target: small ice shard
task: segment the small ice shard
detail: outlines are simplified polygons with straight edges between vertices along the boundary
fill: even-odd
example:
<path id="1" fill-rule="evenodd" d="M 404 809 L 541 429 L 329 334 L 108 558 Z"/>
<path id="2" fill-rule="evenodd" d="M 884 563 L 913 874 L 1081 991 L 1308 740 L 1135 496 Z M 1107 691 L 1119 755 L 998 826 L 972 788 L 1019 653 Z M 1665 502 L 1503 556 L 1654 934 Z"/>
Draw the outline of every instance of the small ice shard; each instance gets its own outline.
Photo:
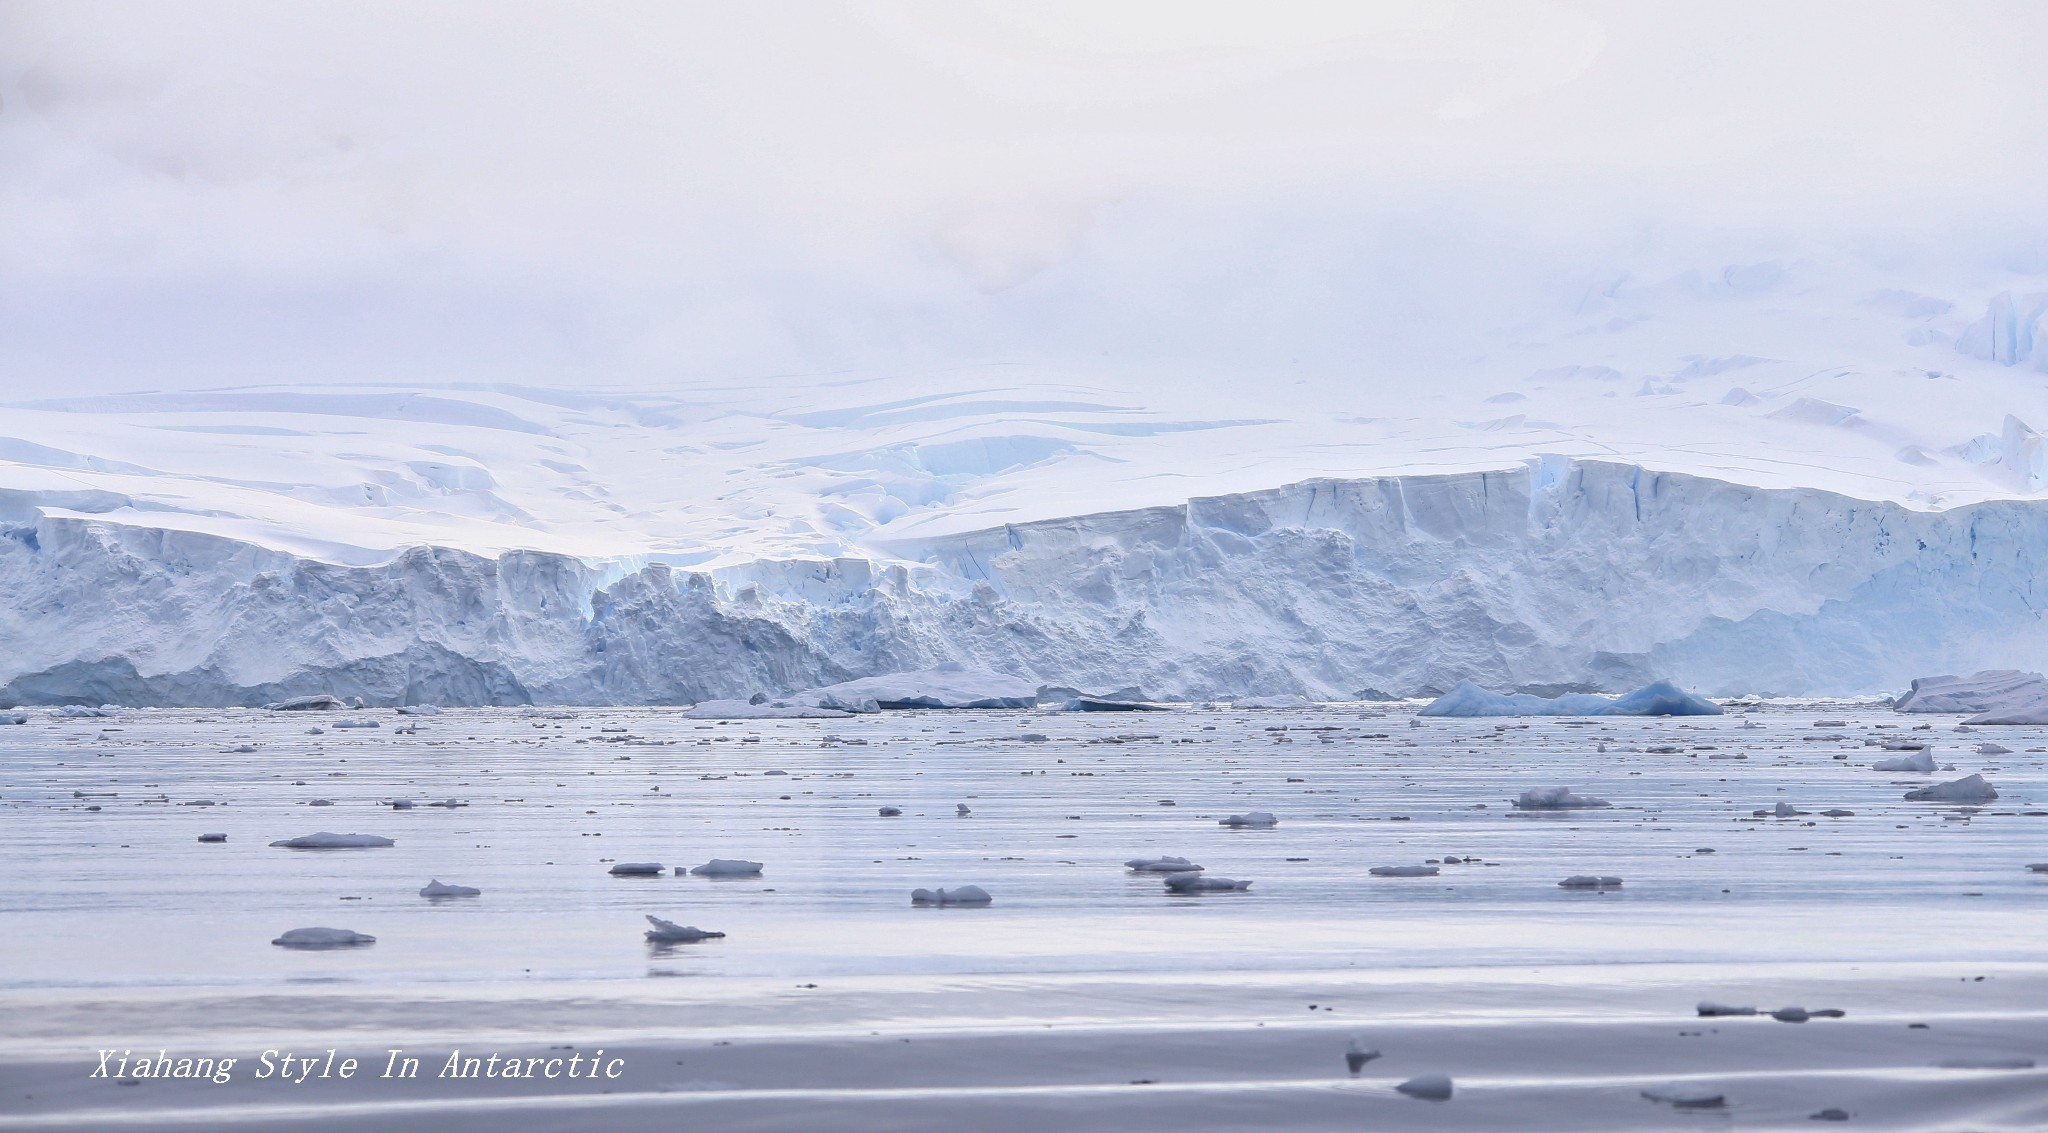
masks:
<path id="1" fill-rule="evenodd" d="M 1393 1088 L 1405 1095 L 1423 1100 L 1440 1101 L 1450 1100 L 1453 1093 L 1453 1082 L 1449 1076 L 1439 1073 L 1433 1073 L 1414 1077 L 1400 1083 Z"/>
<path id="2" fill-rule="evenodd" d="M 418 891 L 419 896 L 429 898 L 475 897 L 480 895 L 481 889 L 459 885 L 444 884 L 435 879 Z"/>
<path id="3" fill-rule="evenodd" d="M 1382 1056 L 1381 1052 L 1365 1046 L 1361 1038 L 1353 1036 L 1347 1045 L 1345 1053 L 1346 1064 L 1350 1074 L 1357 1075 L 1367 1063 Z"/>
<path id="4" fill-rule="evenodd" d="M 1574 794 L 1569 787 L 1534 788 L 1523 792 L 1513 803 L 1516 808 L 1536 810 L 1604 808 L 1612 806 L 1607 800 Z"/>
<path id="5" fill-rule="evenodd" d="M 1180 894 L 1248 890 L 1252 882 L 1248 880 L 1241 881 L 1222 877 L 1212 877 L 1196 872 L 1166 874 L 1164 881 L 1165 888 L 1171 893 Z"/>
<path id="6" fill-rule="evenodd" d="M 1229 815 L 1219 821 L 1219 825 L 1237 828 L 1269 828 L 1277 825 L 1278 820 L 1272 813 L 1261 811 L 1253 811 L 1240 814 Z"/>
<path id="7" fill-rule="evenodd" d="M 1200 872 L 1205 868 L 1184 857 L 1170 856 L 1162 856 L 1155 858 L 1133 858 L 1124 863 L 1129 869 L 1139 872 L 1169 873 L 1182 872 Z"/>
<path id="8" fill-rule="evenodd" d="M 271 842 L 270 846 L 298 849 L 331 849 L 389 847 L 395 845 L 395 840 L 388 838 L 357 833 L 341 834 L 326 832 L 317 832 L 313 834 Z"/>
<path id="9" fill-rule="evenodd" d="M 629 863 L 617 863 L 608 871 L 611 876 L 657 876 L 665 872 L 665 867 L 662 863 L 644 862 L 631 862 Z"/>
<path id="10" fill-rule="evenodd" d="M 1834 818 L 1849 817 L 1854 816 L 1855 812 L 1853 811 L 1841 808 L 1831 808 L 1819 812 L 1822 816 Z"/>
<path id="11" fill-rule="evenodd" d="M 1718 1108 L 1725 1105 L 1725 1097 L 1722 1092 L 1705 1087 L 1685 1084 L 1674 1084 L 1640 1090 L 1642 1098 L 1684 1109 Z"/>
<path id="12" fill-rule="evenodd" d="M 316 950 L 343 948 L 372 944 L 376 938 L 349 930 L 324 927 L 290 929 L 272 941 L 274 945 L 295 949 Z"/>
<path id="13" fill-rule="evenodd" d="M 1903 798 L 1908 801 L 1965 802 L 1982 802 L 1996 800 L 1999 796 L 1994 787 L 1979 774 L 1972 774 L 1962 778 L 1945 782 L 1929 787 L 1908 791 Z"/>
<path id="14" fill-rule="evenodd" d="M 1697 1012 L 1700 1017 L 1753 1016 L 1759 1012 L 1754 1006 L 1738 1006 L 1722 1004 L 1717 1002 L 1703 1000 L 1697 1006 Z"/>
<path id="15" fill-rule="evenodd" d="M 764 868 L 763 863 L 739 859 L 718 859 L 714 858 L 704 864 L 692 868 L 688 871 L 691 875 L 714 877 L 732 877 L 759 876 Z"/>
<path id="16" fill-rule="evenodd" d="M 935 890 L 920 888 L 911 893 L 911 904 L 916 905 L 957 906 L 986 906 L 992 903 L 992 896 L 978 886 L 967 885 L 948 890 L 943 888 Z"/>
<path id="17" fill-rule="evenodd" d="M 1910 755 L 1882 760 L 1872 764 L 1872 769 L 1880 771 L 1930 773 L 1937 769 L 1931 752 L 1923 749 Z"/>
<path id="18" fill-rule="evenodd" d="M 1558 882 L 1559 887 L 1574 889 L 1595 889 L 1618 888 L 1624 883 L 1619 876 L 1598 875 L 1573 875 Z"/>
<path id="19" fill-rule="evenodd" d="M 1440 872 L 1438 866 L 1424 865 L 1372 866 L 1368 871 L 1371 876 L 1392 877 L 1419 877 L 1436 876 Z"/>
<path id="20" fill-rule="evenodd" d="M 882 817 L 894 817 L 899 816 L 903 813 L 900 808 L 895 806 L 883 806 L 878 809 L 878 815 Z"/>
<path id="21" fill-rule="evenodd" d="M 201 843 L 225 843 L 228 836 L 224 833 L 203 833 L 198 836 L 197 841 Z"/>
<path id="22" fill-rule="evenodd" d="M 968 817 L 972 812 L 971 808 L 964 803 L 956 804 L 956 817 Z"/>
<path id="23" fill-rule="evenodd" d="M 645 933 L 647 942 L 659 944 L 694 943 L 709 939 L 722 938 L 727 934 L 720 932 L 702 930 L 693 926 L 685 926 L 648 914 L 645 919 L 654 927 Z"/>

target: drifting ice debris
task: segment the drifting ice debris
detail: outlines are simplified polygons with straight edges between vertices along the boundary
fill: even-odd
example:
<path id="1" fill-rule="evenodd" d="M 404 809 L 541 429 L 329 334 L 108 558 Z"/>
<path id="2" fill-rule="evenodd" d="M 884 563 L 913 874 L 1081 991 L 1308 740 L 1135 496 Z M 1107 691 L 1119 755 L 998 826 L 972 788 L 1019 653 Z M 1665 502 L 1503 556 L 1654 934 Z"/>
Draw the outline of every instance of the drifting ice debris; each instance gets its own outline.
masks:
<path id="1" fill-rule="evenodd" d="M 1201 872 L 1205 867 L 1192 863 L 1188 858 L 1173 856 L 1163 856 L 1155 858 L 1133 858 L 1124 863 L 1129 869 L 1138 872 L 1170 873 L 1185 872 Z"/>
<path id="2" fill-rule="evenodd" d="M 1534 788 L 1523 792 L 1512 804 L 1519 809 L 1540 810 L 1605 808 L 1612 805 L 1608 800 L 1573 794 L 1569 787 Z"/>
<path id="3" fill-rule="evenodd" d="M 683 926 L 648 914 L 645 919 L 655 927 L 645 933 L 647 942 L 657 944 L 694 943 L 709 939 L 723 938 L 726 933 L 702 930 L 692 926 Z"/>
<path id="4" fill-rule="evenodd" d="M 1439 874 L 1439 867 L 1427 865 L 1372 866 L 1368 871 L 1371 876 L 1392 877 L 1418 877 L 1435 876 Z"/>
<path id="5" fill-rule="evenodd" d="M 2048 698 L 2048 681 L 2041 674 L 2008 669 L 1982 671 L 1966 676 L 1947 675 L 1921 678 L 1912 681 L 1910 690 L 1895 702 L 1894 711 L 1910 713 L 1987 713 L 2020 703 Z"/>
<path id="6" fill-rule="evenodd" d="M 716 700 L 697 703 L 681 715 L 694 719 L 840 719 L 849 718 L 853 713 L 837 709 L 778 701 L 756 704 L 740 700 Z"/>
<path id="7" fill-rule="evenodd" d="M 339 698 L 326 694 L 316 694 L 289 698 L 262 706 L 267 711 L 326 711 L 343 709 L 345 706 Z"/>
<path id="8" fill-rule="evenodd" d="M 1260 811 L 1254 811 L 1228 816 L 1219 820 L 1219 825 L 1237 828 L 1250 827 L 1264 828 L 1276 826 L 1279 821 L 1272 813 Z"/>
<path id="9" fill-rule="evenodd" d="M 614 864 L 608 872 L 613 876 L 657 876 L 665 872 L 666 867 L 662 863 L 642 862 Z"/>
<path id="10" fill-rule="evenodd" d="M 972 814 L 972 810 L 965 803 L 956 804 L 956 817 L 966 817 Z"/>
<path id="11" fill-rule="evenodd" d="M 197 841 L 201 843 L 223 843 L 227 841 L 227 835 L 224 833 L 203 833 L 197 837 Z"/>
<path id="12" fill-rule="evenodd" d="M 689 874 L 698 876 L 723 877 L 759 876 L 764 868 L 763 863 L 738 859 L 714 859 L 688 870 Z"/>
<path id="13" fill-rule="evenodd" d="M 273 945 L 302 950 L 320 950 L 361 946 L 375 943 L 375 937 L 348 930 L 324 927 L 311 927 L 289 930 L 273 940 Z"/>
<path id="14" fill-rule="evenodd" d="M 421 704 L 423 705 L 406 705 L 398 706 L 396 710 L 400 715 L 429 717 L 441 715 L 441 709 L 433 705 Z"/>
<path id="15" fill-rule="evenodd" d="M 902 814 L 901 808 L 894 806 L 883 806 L 878 809 L 878 815 L 882 817 L 896 817 Z"/>
<path id="16" fill-rule="evenodd" d="M 1725 1105 L 1725 1097 L 1722 1092 L 1703 1087 L 1679 1084 L 1653 1087 L 1640 1091 L 1642 1098 L 1684 1109 L 1718 1108 Z"/>
<path id="17" fill-rule="evenodd" d="M 2001 745 L 1987 742 L 1977 745 L 1975 749 L 1976 754 L 1989 755 L 1997 755 L 2010 754 L 2012 750 Z"/>
<path id="18" fill-rule="evenodd" d="M 1405 1095 L 1423 1100 L 1440 1101 L 1449 1100 L 1453 1094 L 1453 1083 L 1450 1077 L 1440 1073 L 1417 1076 L 1400 1083 L 1393 1088 Z"/>
<path id="19" fill-rule="evenodd" d="M 1164 877 L 1165 888 L 1170 892 L 1178 894 L 1248 890 L 1252 882 L 1248 880 L 1241 881 L 1222 877 L 1211 877 L 1202 873 L 1189 871 L 1169 874 Z"/>
<path id="20" fill-rule="evenodd" d="M 1376 1049 L 1366 1047 L 1361 1038 L 1353 1036 L 1348 1043 L 1345 1052 L 1346 1064 L 1349 1072 L 1354 1075 L 1358 1074 L 1368 1062 L 1381 1057 L 1381 1052 Z"/>
<path id="21" fill-rule="evenodd" d="M 377 720 L 358 718 L 344 718 L 333 721 L 332 727 L 339 729 L 376 729 L 382 726 Z"/>
<path id="22" fill-rule="evenodd" d="M 299 849 L 331 849 L 388 847 L 396 845 L 393 839 L 377 836 L 351 833 L 339 834 L 328 832 L 317 832 L 313 834 L 271 842 L 269 846 Z"/>
<path id="23" fill-rule="evenodd" d="M 1658 681 L 1617 698 L 1591 694 L 1567 694 L 1551 699 L 1528 694 L 1497 694 L 1466 680 L 1419 711 L 1419 715 L 1453 717 L 1534 716 L 1672 716 L 1717 715 L 1723 711 L 1719 705 L 1680 690 L 1668 681 Z"/>
<path id="24" fill-rule="evenodd" d="M 1849 817 L 1854 816 L 1855 812 L 1841 808 L 1831 808 L 1818 812 L 1823 816 L 1833 818 Z"/>
<path id="25" fill-rule="evenodd" d="M 1908 801 L 1962 802 L 1982 802 L 1996 800 L 1999 796 L 1994 787 L 1979 774 L 1973 774 L 1962 778 L 1907 792 L 1903 797 Z"/>
<path id="26" fill-rule="evenodd" d="M 1275 695 L 1239 698 L 1230 702 L 1233 709 L 1242 709 L 1299 710 L 1313 708 L 1315 704 L 1307 698 L 1297 695 Z"/>
<path id="27" fill-rule="evenodd" d="M 992 897 L 979 886 L 967 885 L 948 890 L 943 888 L 935 890 L 921 888 L 913 890 L 910 901 L 914 905 L 961 906 L 986 906 L 992 903 Z"/>
<path id="28" fill-rule="evenodd" d="M 475 897 L 480 895 L 481 889 L 459 885 L 444 884 L 435 879 L 417 892 L 420 897 L 431 898 Z"/>
<path id="29" fill-rule="evenodd" d="M 1697 1014 L 1702 1017 L 1751 1016 L 1758 1014 L 1758 1009 L 1753 1006 L 1734 1006 L 1722 1004 L 1712 1001 L 1701 1001 L 1697 1006 Z"/>
<path id="30" fill-rule="evenodd" d="M 1596 889 L 1619 888 L 1624 883 L 1620 877 L 1600 875 L 1573 875 L 1562 880 L 1557 884 L 1561 887 L 1573 889 Z"/>
<path id="31" fill-rule="evenodd" d="M 1936 768 L 1934 759 L 1930 751 L 1920 750 L 1910 755 L 1878 761 L 1870 766 L 1875 770 L 1893 772 L 1909 772 L 1932 773 Z"/>
<path id="32" fill-rule="evenodd" d="M 1021 679 L 979 670 L 971 670 L 954 661 L 929 670 L 896 673 L 864 678 L 811 690 L 798 698 L 822 704 L 829 696 L 841 702 L 871 700 L 881 709 L 974 709 L 1029 708 L 1038 706 L 1037 686 Z"/>

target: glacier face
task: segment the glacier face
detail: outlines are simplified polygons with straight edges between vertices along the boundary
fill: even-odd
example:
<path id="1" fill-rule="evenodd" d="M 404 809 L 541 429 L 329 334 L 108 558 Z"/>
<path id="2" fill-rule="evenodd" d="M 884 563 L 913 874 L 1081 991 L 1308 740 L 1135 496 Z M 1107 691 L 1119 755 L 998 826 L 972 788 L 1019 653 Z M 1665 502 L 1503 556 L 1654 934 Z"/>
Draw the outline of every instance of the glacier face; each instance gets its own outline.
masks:
<path id="1" fill-rule="evenodd" d="M 1152 696 L 1426 694 L 1468 678 L 1494 688 L 1630 688 L 1658 676 L 1712 694 L 1845 694 L 1895 691 L 1924 673 L 2048 666 L 2033 578 L 2048 557 L 2048 504 L 1997 500 L 1934 513 L 1806 489 L 1767 489 L 1613 463 L 1541 459 L 1495 472 L 1314 481 L 1161 507 L 1030 523 L 889 546 L 876 558 L 764 559 L 704 572 L 519 551 L 492 558 L 449 548 L 415 548 L 377 566 L 340 566 L 217 536 L 50 515 L 0 528 L 0 702 L 228 705 L 324 691 L 380 703 L 673 703 L 794 690 L 950 661 L 1076 688 L 1139 686 Z"/>

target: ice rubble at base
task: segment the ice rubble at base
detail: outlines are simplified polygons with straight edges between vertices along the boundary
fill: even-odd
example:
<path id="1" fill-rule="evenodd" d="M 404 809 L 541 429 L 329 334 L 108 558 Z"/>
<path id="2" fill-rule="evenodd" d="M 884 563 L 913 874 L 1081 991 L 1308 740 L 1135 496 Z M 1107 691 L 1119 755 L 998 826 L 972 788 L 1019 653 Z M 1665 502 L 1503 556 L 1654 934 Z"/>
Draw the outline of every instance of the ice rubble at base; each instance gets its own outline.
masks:
<path id="1" fill-rule="evenodd" d="M 1906 792 L 1904 799 L 1910 801 L 1960 802 L 1965 803 L 1995 801 L 1999 796 L 1995 788 L 1979 774 L 1972 774 L 1961 778 Z"/>
<path id="2" fill-rule="evenodd" d="M 309 927 L 288 930 L 272 941 L 273 945 L 300 950 L 321 950 L 356 947 L 375 943 L 375 937 L 349 930 L 324 927 Z"/>
<path id="3" fill-rule="evenodd" d="M 2048 643 L 2031 624 L 2030 581 L 2048 569 L 2048 502 L 1999 501 L 1925 512 L 1807 489 L 1763 489 L 1619 464 L 1546 459 L 1499 471 L 1316 481 L 1159 507 L 1022 524 L 892 544 L 871 557 L 741 561 L 695 572 L 660 562 L 594 562 L 529 550 L 490 556 L 419 546 L 372 565 L 337 565 L 230 538 L 51 512 L 0 522 L 0 580 L 12 647 L 0 660 L 0 704 L 256 705 L 323 693 L 379 706 L 556 703 L 682 704 L 829 689 L 891 673 L 932 673 L 943 661 L 1015 680 L 1004 696 L 1021 702 L 1043 682 L 1077 688 L 1139 685 L 1155 696 L 1210 699 L 1250 694 L 1342 699 L 1365 687 L 1413 696 L 1467 679 L 1495 687 L 1635 687 L 1658 676 L 1715 694 L 1877 693 L 1987 655 L 2048 667 Z M 882 680 L 907 703 L 935 692 Z"/>
<path id="4" fill-rule="evenodd" d="M 986 906 L 992 903 L 992 898 L 981 886 L 967 885 L 949 889 L 941 888 L 936 890 L 921 888 L 913 890 L 910 901 L 914 905 L 949 906 Z"/>
<path id="5" fill-rule="evenodd" d="M 341 834 L 323 832 L 270 842 L 269 846 L 299 849 L 336 849 L 389 847 L 395 845 L 395 840 L 385 837 L 355 833 Z"/>
<path id="6" fill-rule="evenodd" d="M 1418 715 L 1442 717 L 1580 716 L 1662 716 L 1719 715 L 1723 710 L 1719 705 L 1680 690 L 1668 680 L 1659 680 L 1620 697 L 1580 693 L 1547 698 L 1525 693 L 1499 694 L 1483 688 L 1469 680 L 1460 680 L 1454 688 L 1419 711 Z"/>

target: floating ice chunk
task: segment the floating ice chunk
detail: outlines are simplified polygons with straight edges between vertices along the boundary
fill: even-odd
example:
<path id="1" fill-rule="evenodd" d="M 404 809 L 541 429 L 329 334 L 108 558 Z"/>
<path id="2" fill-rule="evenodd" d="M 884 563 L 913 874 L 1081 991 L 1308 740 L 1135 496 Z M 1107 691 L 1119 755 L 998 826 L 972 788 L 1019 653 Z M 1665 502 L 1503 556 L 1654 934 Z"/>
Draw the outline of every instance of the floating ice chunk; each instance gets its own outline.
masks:
<path id="1" fill-rule="evenodd" d="M 1607 875 L 1574 875 L 1557 882 L 1560 887 L 1572 889 L 1596 889 L 1619 888 L 1624 884 L 1621 877 Z"/>
<path id="2" fill-rule="evenodd" d="M 420 705 L 405 705 L 399 706 L 395 709 L 400 715 L 425 717 L 438 716 L 442 712 L 438 706 L 427 704 Z"/>
<path id="3" fill-rule="evenodd" d="M 271 711 L 321 711 L 340 710 L 346 706 L 339 698 L 326 694 L 314 694 L 289 698 L 279 701 L 266 704 L 262 708 Z"/>
<path id="4" fill-rule="evenodd" d="M 308 801 L 305 805 L 316 807 L 324 807 L 334 805 L 331 800 L 323 798 L 317 798 Z"/>
<path id="5" fill-rule="evenodd" d="M 1910 689 L 1895 702 L 1894 711 L 1912 713 L 1987 713 L 2009 705 L 2048 697 L 2048 679 L 2037 673 L 2007 669 L 1981 671 L 1967 676 L 1947 675 L 1919 678 L 1912 681 Z"/>
<path id="6" fill-rule="evenodd" d="M 1231 706 L 1236 709 L 1287 710 L 1297 710 L 1313 708 L 1315 703 L 1304 697 L 1297 695 L 1273 695 L 1238 698 L 1231 701 Z"/>
<path id="7" fill-rule="evenodd" d="M 29 719 L 25 714 L 10 712 L 0 713 L 0 726 L 11 725 L 25 725 Z"/>
<path id="8" fill-rule="evenodd" d="M 449 809 L 455 809 L 469 806 L 467 802 L 454 799 L 448 799 L 439 801 L 430 802 L 426 805 L 430 807 Z"/>
<path id="9" fill-rule="evenodd" d="M 774 702 L 756 704 L 740 700 L 716 700 L 697 703 L 681 715 L 694 719 L 847 719 L 853 714 L 842 709 L 822 707 L 815 705 Z"/>
<path id="10" fill-rule="evenodd" d="M 201 843 L 225 843 L 228 836 L 224 833 L 203 833 L 198 836 L 197 841 Z"/>
<path id="11" fill-rule="evenodd" d="M 992 897 L 979 886 L 967 885 L 948 890 L 943 888 L 935 890 L 920 888 L 912 891 L 911 899 L 912 905 L 957 906 L 986 906 L 992 903 Z"/>
<path id="12" fill-rule="evenodd" d="M 1419 711 L 1419 715 L 1457 717 L 1530 716 L 1605 716 L 1714 715 L 1723 713 L 1719 705 L 1680 690 L 1668 681 L 1658 681 L 1617 698 L 1591 694 L 1566 694 L 1552 699 L 1528 694 L 1497 694 L 1466 680 L 1458 683 L 1453 689 Z"/>
<path id="13" fill-rule="evenodd" d="M 645 933 L 646 940 L 650 943 L 662 944 L 693 943 L 709 939 L 723 938 L 726 934 L 722 932 L 702 930 L 692 926 L 685 926 L 648 914 L 645 919 L 654 927 Z"/>
<path id="14" fill-rule="evenodd" d="M 1067 699 L 1062 706 L 1062 711 L 1077 712 L 1125 712 L 1170 711 L 1169 706 L 1137 700 L 1126 700 L 1082 695 Z"/>
<path id="15" fill-rule="evenodd" d="M 429 898 L 475 897 L 480 895 L 481 889 L 459 885 L 444 884 L 435 879 L 418 891 L 419 896 Z"/>
<path id="16" fill-rule="evenodd" d="M 376 729 L 382 726 L 377 720 L 358 718 L 344 718 L 333 721 L 332 726 L 338 729 Z"/>
<path id="17" fill-rule="evenodd" d="M 1980 802 L 1996 800 L 1999 796 L 1995 788 L 1979 774 L 1972 774 L 1962 778 L 1907 792 L 1903 797 L 1908 801 L 1964 802 Z"/>
<path id="18" fill-rule="evenodd" d="M 688 871 L 691 875 L 713 877 L 730 877 L 759 876 L 764 868 L 763 863 L 739 859 L 718 859 L 714 858 L 704 864 L 692 868 Z"/>
<path id="19" fill-rule="evenodd" d="M 407 810 L 414 809 L 416 805 L 414 801 L 406 799 L 392 800 L 391 807 L 395 810 Z"/>
<path id="20" fill-rule="evenodd" d="M 395 840 L 388 838 L 357 833 L 341 834 L 326 832 L 317 833 L 271 842 L 270 846 L 298 849 L 333 849 L 389 847 L 395 845 Z"/>
<path id="21" fill-rule="evenodd" d="M 883 806 L 878 809 L 878 815 L 882 817 L 896 817 L 902 814 L 901 808 L 894 806 Z"/>
<path id="22" fill-rule="evenodd" d="M 1810 813 L 1796 809 L 1791 803 L 1784 801 L 1779 801 L 1771 812 L 1772 816 L 1781 818 L 1787 817 L 1803 816 Z"/>
<path id="23" fill-rule="evenodd" d="M 2041 873 L 2048 873 L 2048 863 L 2031 863 L 2026 867 L 2030 872 Z"/>
<path id="24" fill-rule="evenodd" d="M 1723 1004 L 1713 1001 L 1701 1001 L 1697 1006 L 1697 1014 L 1702 1017 L 1751 1016 L 1758 1014 L 1758 1009 L 1753 1006 L 1735 1006 Z"/>
<path id="25" fill-rule="evenodd" d="M 657 876 L 665 872 L 666 867 L 662 863 L 646 862 L 615 863 L 608 872 L 613 876 Z"/>
<path id="26" fill-rule="evenodd" d="M 1346 1064 L 1350 1073 L 1355 1075 L 1359 1073 L 1367 1063 L 1382 1056 L 1380 1051 L 1366 1046 L 1360 1037 L 1354 1035 L 1348 1042 L 1345 1053 Z"/>
<path id="27" fill-rule="evenodd" d="M 1607 808 L 1612 805 L 1608 800 L 1574 794 L 1569 787 L 1560 787 L 1534 788 L 1525 791 L 1512 803 L 1516 808 L 1534 810 Z"/>
<path id="28" fill-rule="evenodd" d="M 1242 890 L 1248 890 L 1253 882 L 1220 877 L 1211 877 L 1195 871 L 1167 874 L 1164 879 L 1165 888 L 1170 892 L 1180 894 Z"/>
<path id="29" fill-rule="evenodd" d="M 1720 1091 L 1705 1087 L 1686 1084 L 1674 1084 L 1644 1089 L 1640 1093 L 1642 1098 L 1684 1109 L 1718 1108 L 1725 1105 L 1725 1095 Z"/>
<path id="30" fill-rule="evenodd" d="M 1252 811 L 1241 814 L 1229 815 L 1219 821 L 1219 825 L 1237 828 L 1268 828 L 1278 825 L 1278 819 L 1270 812 Z"/>
<path id="31" fill-rule="evenodd" d="M 1823 816 L 1833 818 L 1849 817 L 1854 816 L 1855 812 L 1850 810 L 1839 808 L 1831 808 L 1818 812 Z"/>
<path id="32" fill-rule="evenodd" d="M 344 929 L 321 927 L 291 929 L 271 941 L 275 945 L 293 949 L 312 950 L 321 950 L 354 947 L 375 943 L 375 937 Z"/>
<path id="33" fill-rule="evenodd" d="M 1172 856 L 1162 856 L 1155 858 L 1133 858 L 1124 863 L 1129 869 L 1138 872 L 1172 873 L 1181 872 L 1201 872 L 1205 868 L 1184 857 Z"/>
<path id="34" fill-rule="evenodd" d="M 1393 1087 L 1402 1094 L 1422 1100 L 1441 1101 L 1449 1100 L 1453 1094 L 1453 1082 L 1449 1076 L 1439 1073 L 1432 1073 L 1411 1078 Z"/>
<path id="35" fill-rule="evenodd" d="M 1837 1107 L 1829 1107 L 1818 1111 L 1810 1115 L 1810 1120 L 1815 1120 L 1835 1122 L 1849 1121 L 1851 1115 L 1847 1111 Z"/>
<path id="36" fill-rule="evenodd" d="M 1910 755 L 1882 760 L 1871 765 L 1874 770 L 1893 772 L 1907 772 L 1930 773 L 1936 769 L 1935 761 L 1930 751 L 1920 750 Z"/>
<path id="37" fill-rule="evenodd" d="M 1439 867 L 1428 865 L 1396 865 L 1371 867 L 1368 871 L 1371 876 L 1392 877 L 1419 877 L 1436 876 L 1440 872 Z"/>
<path id="38" fill-rule="evenodd" d="M 972 809 L 962 802 L 956 805 L 956 817 L 966 817 L 972 814 Z"/>
<path id="39" fill-rule="evenodd" d="M 872 700 L 881 709 L 933 708 L 938 709 L 1030 708 L 1038 705 L 1037 685 L 1017 678 L 985 671 L 969 669 L 957 663 L 945 663 L 933 669 L 868 677 L 812 690 L 802 696 L 821 704 L 826 698 Z"/>
<path id="40" fill-rule="evenodd" d="M 1988 755 L 1997 755 L 2010 754 L 2012 750 L 1996 743 L 1987 742 L 1977 745 L 1974 750 L 1977 754 Z"/>

